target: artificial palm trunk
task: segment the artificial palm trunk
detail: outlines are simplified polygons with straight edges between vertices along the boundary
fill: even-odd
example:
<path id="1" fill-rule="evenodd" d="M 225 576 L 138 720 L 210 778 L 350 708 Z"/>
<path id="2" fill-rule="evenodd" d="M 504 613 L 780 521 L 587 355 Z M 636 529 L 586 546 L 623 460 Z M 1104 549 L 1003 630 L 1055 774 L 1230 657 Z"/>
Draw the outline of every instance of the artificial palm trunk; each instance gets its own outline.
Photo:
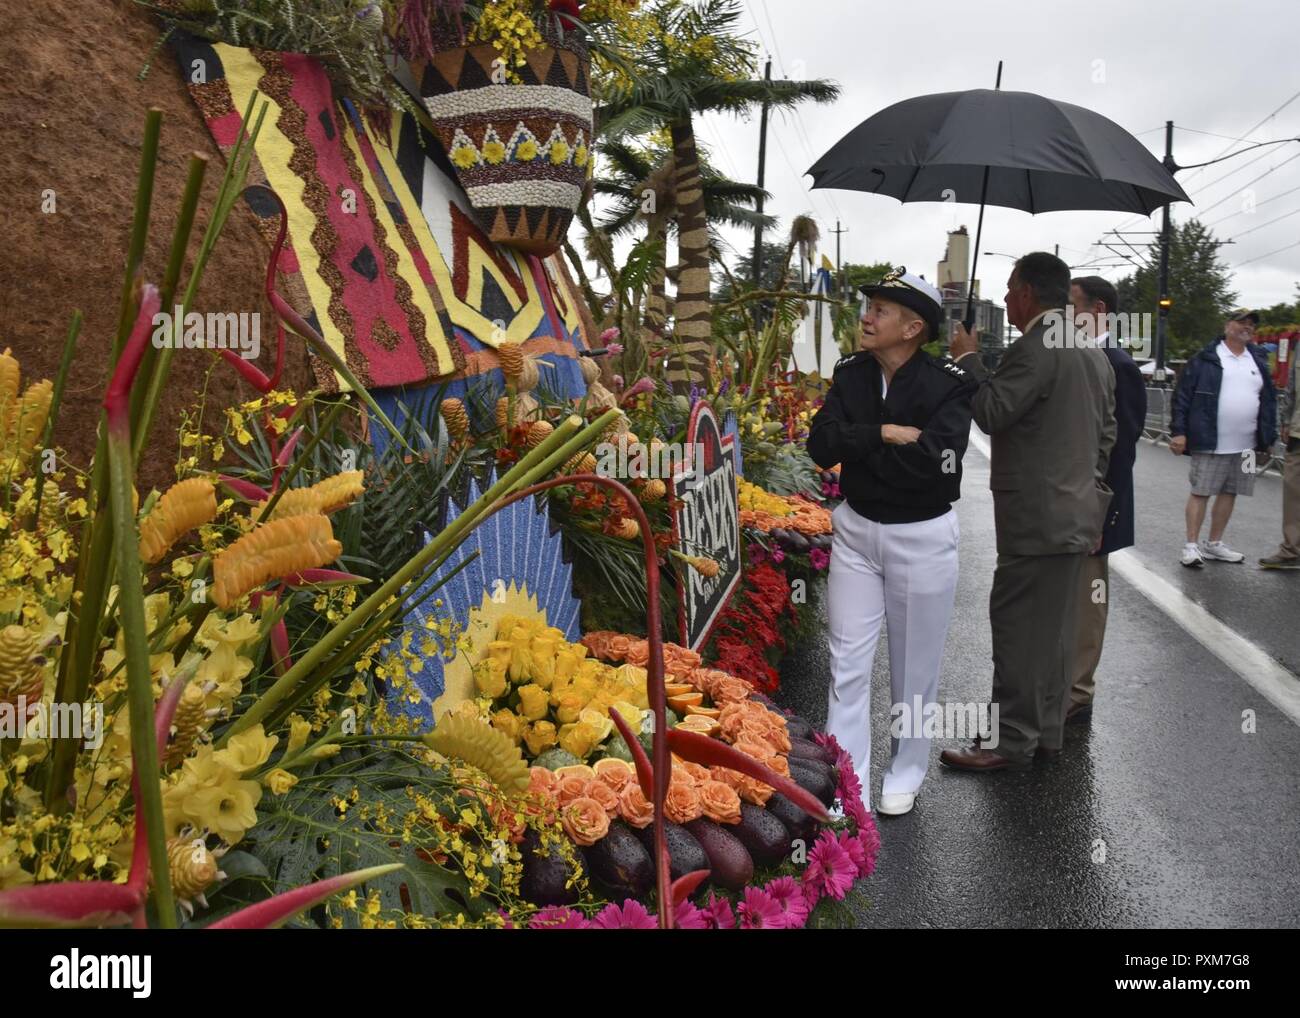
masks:
<path id="1" fill-rule="evenodd" d="M 661 345 L 666 329 L 667 307 L 666 293 L 667 261 L 667 233 L 666 224 L 661 221 L 652 224 L 651 229 L 654 241 L 658 244 L 658 253 L 654 268 L 647 282 L 647 291 L 644 320 L 646 331 L 651 334 L 648 338 L 653 345 Z"/>
<path id="2" fill-rule="evenodd" d="M 687 391 L 692 384 L 705 385 L 711 350 L 711 324 L 709 240 L 702 182 L 692 123 L 688 119 L 674 122 L 671 127 L 676 172 L 675 181 L 678 222 L 679 274 L 672 347 L 666 376 L 670 385 L 678 392 Z"/>

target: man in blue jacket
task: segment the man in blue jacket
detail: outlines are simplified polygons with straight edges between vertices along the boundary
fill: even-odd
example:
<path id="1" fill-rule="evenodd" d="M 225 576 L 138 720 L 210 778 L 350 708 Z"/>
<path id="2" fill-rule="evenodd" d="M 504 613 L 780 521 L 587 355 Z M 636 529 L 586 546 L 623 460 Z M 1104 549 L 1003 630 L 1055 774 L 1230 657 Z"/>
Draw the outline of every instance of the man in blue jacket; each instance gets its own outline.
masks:
<path id="1" fill-rule="evenodd" d="M 1101 656 L 1107 622 L 1109 595 L 1108 554 L 1133 545 L 1135 512 L 1133 473 L 1137 446 L 1145 421 L 1147 402 L 1145 386 L 1136 363 L 1121 343 L 1130 338 L 1117 335 L 1110 327 L 1119 308 L 1116 287 L 1100 276 L 1073 278 L 1071 285 L 1071 302 L 1080 331 L 1105 352 L 1114 372 L 1116 437 L 1110 456 L 1105 481 L 1114 493 L 1110 501 L 1099 547 L 1084 561 L 1079 598 L 1080 609 L 1072 672 L 1071 701 L 1066 714 L 1066 724 L 1089 723 L 1095 691 L 1095 674 Z"/>
<path id="2" fill-rule="evenodd" d="M 1222 335 L 1188 361 L 1178 382 L 1172 407 L 1170 451 L 1176 455 L 1191 455 L 1191 492 L 1186 507 L 1186 543 L 1180 560 L 1185 567 L 1201 567 L 1205 559 L 1241 563 L 1245 556 L 1229 548 L 1222 539 L 1238 495 L 1252 495 L 1258 456 L 1266 456 L 1277 438 L 1275 389 L 1269 377 L 1265 353 L 1251 341 L 1260 318 L 1255 311 L 1243 308 L 1230 313 Z M 1216 497 L 1211 512 L 1209 541 L 1197 547 L 1210 496 Z"/>

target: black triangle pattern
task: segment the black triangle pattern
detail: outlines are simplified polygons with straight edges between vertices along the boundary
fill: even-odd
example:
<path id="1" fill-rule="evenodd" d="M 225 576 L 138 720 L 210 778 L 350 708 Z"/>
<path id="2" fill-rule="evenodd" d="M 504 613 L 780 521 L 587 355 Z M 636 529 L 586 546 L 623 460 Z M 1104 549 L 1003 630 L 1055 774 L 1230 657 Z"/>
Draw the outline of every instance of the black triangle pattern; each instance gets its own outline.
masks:
<path id="1" fill-rule="evenodd" d="M 539 236 L 543 220 L 548 210 L 546 206 L 527 206 L 525 209 L 529 236 L 535 237 Z"/>
<path id="2" fill-rule="evenodd" d="M 464 90 L 487 87 L 493 84 L 489 75 L 480 64 L 469 52 L 464 54 L 460 78 L 456 86 L 458 90 Z"/>
<path id="3" fill-rule="evenodd" d="M 420 92 L 422 96 L 439 96 L 455 91 L 456 85 L 445 77 L 438 69 L 433 62 L 428 62 L 425 67 L 420 86 Z"/>
<path id="4" fill-rule="evenodd" d="M 521 216 L 521 207 L 516 205 L 502 206 L 501 210 L 505 217 L 509 236 L 514 236 L 517 232 Z"/>

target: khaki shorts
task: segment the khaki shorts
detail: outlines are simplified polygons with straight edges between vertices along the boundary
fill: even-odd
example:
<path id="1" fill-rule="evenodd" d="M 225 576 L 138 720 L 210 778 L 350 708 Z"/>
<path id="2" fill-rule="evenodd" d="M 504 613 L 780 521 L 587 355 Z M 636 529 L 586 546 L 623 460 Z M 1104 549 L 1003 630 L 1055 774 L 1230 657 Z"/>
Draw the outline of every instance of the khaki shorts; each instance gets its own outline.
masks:
<path id="1" fill-rule="evenodd" d="M 1255 472 L 1246 468 L 1256 466 L 1253 455 L 1246 453 L 1220 454 L 1212 453 L 1191 453 L 1190 481 L 1192 494 L 1202 496 L 1225 494 L 1249 496 L 1253 494 Z"/>

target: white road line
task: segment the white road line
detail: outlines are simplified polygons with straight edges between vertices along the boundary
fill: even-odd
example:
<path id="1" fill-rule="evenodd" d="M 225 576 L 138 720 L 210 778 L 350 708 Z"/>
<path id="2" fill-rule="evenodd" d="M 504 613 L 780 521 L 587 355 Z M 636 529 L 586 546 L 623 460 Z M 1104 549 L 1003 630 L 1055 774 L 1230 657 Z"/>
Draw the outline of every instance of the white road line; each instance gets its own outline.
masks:
<path id="1" fill-rule="evenodd" d="M 1300 725 L 1300 677 L 1284 667 L 1260 648 L 1225 624 L 1163 577 L 1142 563 L 1130 549 L 1110 554 L 1109 561 L 1112 569 L 1238 676 L 1298 725 Z M 973 426 L 969 440 L 986 459 L 990 459 L 990 448 L 984 436 Z"/>

